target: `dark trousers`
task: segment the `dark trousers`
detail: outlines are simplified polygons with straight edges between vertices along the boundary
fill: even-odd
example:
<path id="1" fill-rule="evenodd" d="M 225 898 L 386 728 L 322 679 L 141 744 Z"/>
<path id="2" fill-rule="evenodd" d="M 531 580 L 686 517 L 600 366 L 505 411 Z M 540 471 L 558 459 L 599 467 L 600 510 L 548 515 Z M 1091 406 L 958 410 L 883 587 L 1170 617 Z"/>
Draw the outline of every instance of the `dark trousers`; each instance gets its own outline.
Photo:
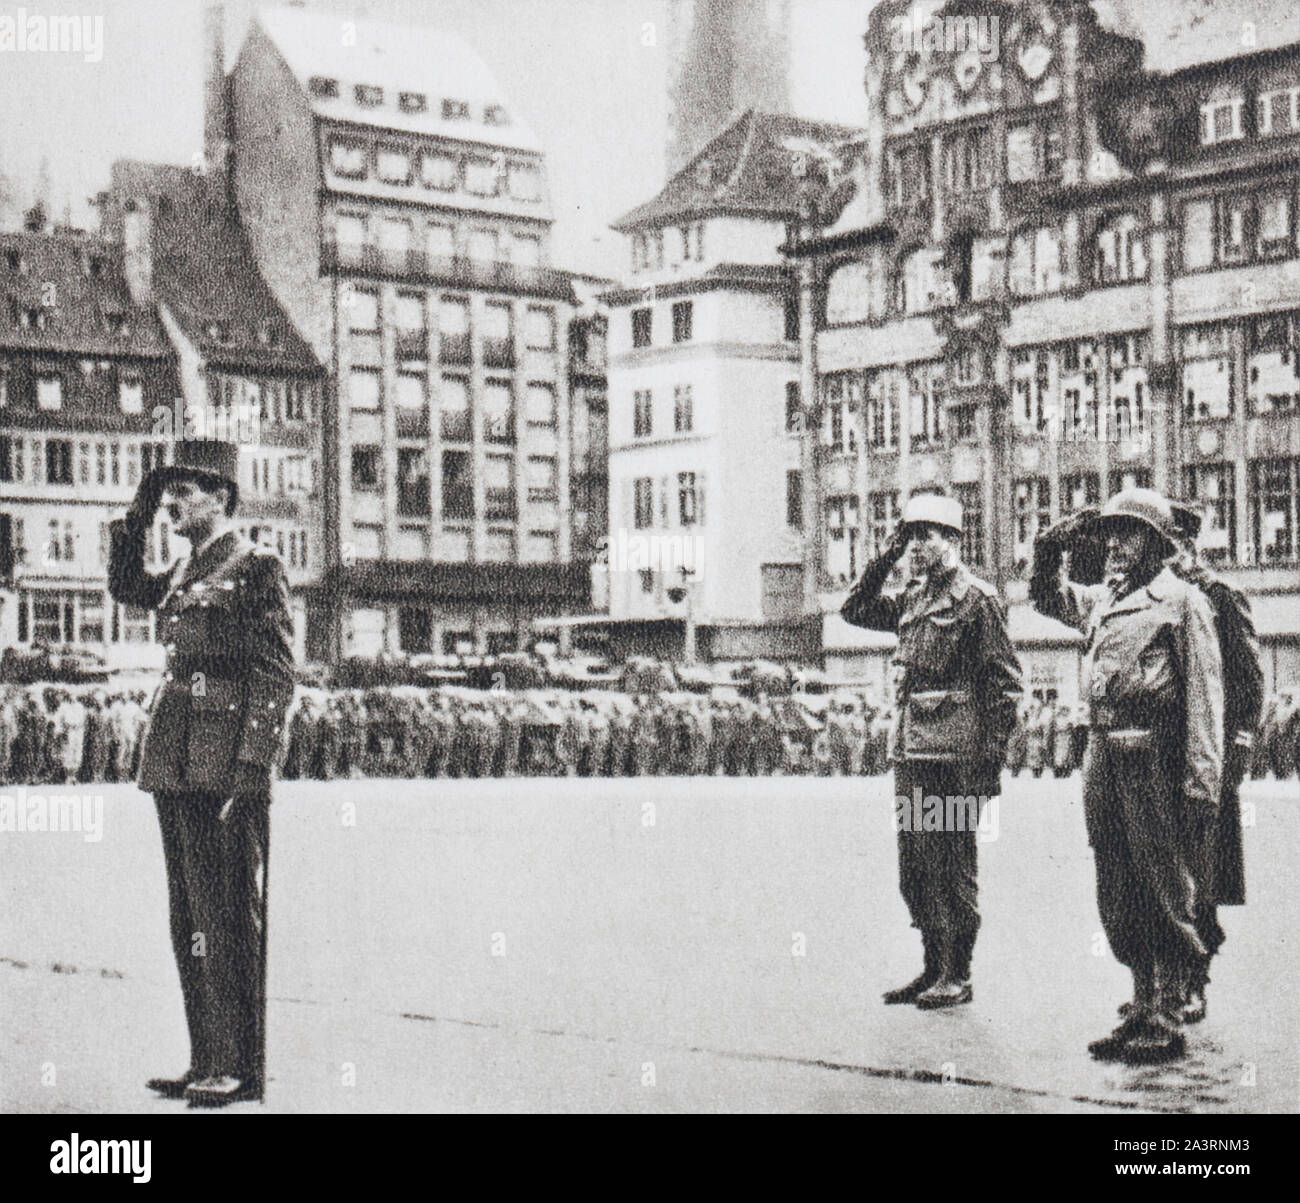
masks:
<path id="1" fill-rule="evenodd" d="M 217 819 L 223 800 L 206 794 L 165 795 L 155 796 L 162 838 L 168 883 L 171 939 L 180 978 L 191 1047 L 191 1070 L 200 1077 L 226 1075 L 264 1081 L 266 876 L 269 839 L 269 802 L 240 801 L 225 823 Z"/>
<path id="2" fill-rule="evenodd" d="M 919 816 L 911 809 L 908 822 L 898 823 L 899 889 L 908 908 L 912 925 L 921 931 L 928 972 L 932 977 L 946 969 L 951 976 L 963 981 L 969 978 L 971 958 L 979 926 L 977 870 L 977 832 L 973 822 L 965 822 L 962 830 L 926 830 L 914 820 Z M 932 762 L 899 761 L 895 769 L 896 794 L 911 806 L 918 787 L 922 800 L 933 795 L 942 799 L 968 796 L 963 788 L 964 766 Z"/>
<path id="3" fill-rule="evenodd" d="M 1197 830 L 1198 818 L 1183 803 L 1178 749 L 1162 740 L 1149 747 L 1122 747 L 1107 739 L 1106 732 L 1092 731 L 1085 764 L 1084 805 L 1089 841 L 1094 850 L 1099 911 L 1106 935 L 1115 958 L 1138 973 L 1159 969 L 1163 976 L 1198 962 L 1209 953 L 1197 929 L 1214 923 L 1207 853 L 1212 839 L 1208 830 Z"/>

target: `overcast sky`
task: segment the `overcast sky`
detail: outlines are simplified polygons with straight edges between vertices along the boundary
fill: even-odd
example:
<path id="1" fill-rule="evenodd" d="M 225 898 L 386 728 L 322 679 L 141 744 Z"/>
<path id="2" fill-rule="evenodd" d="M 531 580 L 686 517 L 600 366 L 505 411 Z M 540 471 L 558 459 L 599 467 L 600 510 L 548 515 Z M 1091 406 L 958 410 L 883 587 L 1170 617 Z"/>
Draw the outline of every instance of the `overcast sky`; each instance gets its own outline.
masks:
<path id="1" fill-rule="evenodd" d="M 621 238 L 606 228 L 610 220 L 656 193 L 664 178 L 668 0 L 367 0 L 309 0 L 312 10 L 402 22 L 435 24 L 463 35 L 493 69 L 513 107 L 534 128 L 545 147 L 556 208 L 555 262 L 561 266 L 616 275 L 624 266 Z M 70 201 L 75 224 L 94 226 L 86 200 L 107 184 L 110 164 L 119 156 L 187 163 L 202 146 L 202 0 L 29 0 L 24 6 L 0 0 L 0 20 L 19 12 L 103 17 L 103 60 L 87 63 L 82 55 L 0 52 L 0 166 L 24 207 L 31 202 L 42 155 L 48 155 L 54 216 Z M 797 112 L 855 124 L 863 121 L 863 34 L 872 0 L 794 0 L 791 94 Z M 252 12 L 261 5 L 251 0 L 226 0 L 226 60 L 232 66 Z M 644 45 L 646 23 L 655 25 L 654 45 Z"/>

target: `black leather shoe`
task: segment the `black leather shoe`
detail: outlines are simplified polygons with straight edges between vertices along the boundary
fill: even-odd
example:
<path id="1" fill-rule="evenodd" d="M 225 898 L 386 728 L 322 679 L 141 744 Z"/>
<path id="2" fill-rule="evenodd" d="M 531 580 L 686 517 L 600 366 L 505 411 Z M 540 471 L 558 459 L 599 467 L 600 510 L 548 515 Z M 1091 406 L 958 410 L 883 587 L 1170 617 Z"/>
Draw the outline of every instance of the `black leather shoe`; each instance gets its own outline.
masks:
<path id="1" fill-rule="evenodd" d="M 1112 1060 L 1119 1059 L 1119 1054 L 1129 1039 L 1139 1027 L 1142 1017 L 1134 1003 L 1125 1004 L 1129 1009 L 1122 1023 L 1107 1036 L 1089 1043 L 1088 1050 L 1093 1057 L 1102 1060 Z"/>
<path id="2" fill-rule="evenodd" d="M 916 1006 L 920 1009 L 942 1009 L 967 1004 L 973 1001 L 973 990 L 969 981 L 941 980 L 920 994 L 916 1000 Z"/>
<path id="3" fill-rule="evenodd" d="M 168 1078 L 152 1078 L 147 1081 L 146 1087 L 167 1098 L 178 1099 L 183 1097 L 189 1084 L 197 1080 L 198 1076 L 194 1071 L 188 1070 L 181 1077 L 172 1079 Z"/>
<path id="4" fill-rule="evenodd" d="M 192 1082 L 186 1088 L 184 1094 L 190 1108 L 218 1108 L 237 1102 L 255 1100 L 260 1101 L 262 1092 L 255 1080 L 223 1076 L 215 1076 Z"/>
<path id="5" fill-rule="evenodd" d="M 882 997 L 885 1005 L 913 1004 L 920 995 L 932 985 L 933 978 L 923 973 L 905 986 L 887 991 Z"/>
<path id="6" fill-rule="evenodd" d="M 1176 1028 L 1157 1023 L 1148 1023 L 1140 1027 L 1119 1049 L 1116 1058 L 1125 1064 L 1134 1066 L 1160 1064 L 1183 1057 L 1186 1047 L 1185 1037 Z"/>

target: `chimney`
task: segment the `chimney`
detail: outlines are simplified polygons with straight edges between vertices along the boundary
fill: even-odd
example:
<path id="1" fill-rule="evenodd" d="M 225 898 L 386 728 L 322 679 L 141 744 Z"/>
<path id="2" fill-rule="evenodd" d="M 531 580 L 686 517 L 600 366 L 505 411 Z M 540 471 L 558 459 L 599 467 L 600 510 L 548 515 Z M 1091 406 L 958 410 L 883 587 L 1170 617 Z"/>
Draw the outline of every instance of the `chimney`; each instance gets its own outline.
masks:
<path id="1" fill-rule="evenodd" d="M 226 175 L 230 140 L 230 115 L 229 96 L 225 65 L 224 32 L 224 7 L 220 4 L 209 4 L 203 10 L 204 93 L 204 156 L 208 170 L 213 178 L 220 180 Z M 219 188 L 219 192 L 224 194 L 224 188 Z"/>
<path id="2" fill-rule="evenodd" d="M 123 219 L 123 260 L 125 277 L 131 299 L 136 306 L 149 306 L 153 301 L 151 217 L 147 202 L 140 200 L 128 200 L 124 206 Z"/>

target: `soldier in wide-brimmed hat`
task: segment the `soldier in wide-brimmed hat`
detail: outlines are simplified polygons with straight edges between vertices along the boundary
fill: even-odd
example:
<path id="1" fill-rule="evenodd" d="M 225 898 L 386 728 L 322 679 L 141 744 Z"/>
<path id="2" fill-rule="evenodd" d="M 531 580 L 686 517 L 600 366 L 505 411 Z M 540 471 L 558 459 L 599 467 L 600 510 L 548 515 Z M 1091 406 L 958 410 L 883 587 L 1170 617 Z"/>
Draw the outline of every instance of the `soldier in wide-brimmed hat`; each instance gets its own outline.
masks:
<path id="1" fill-rule="evenodd" d="M 164 681 L 153 700 L 137 773 L 140 788 L 155 795 L 167 868 L 173 948 L 180 974 L 191 1047 L 191 1063 L 181 1076 L 151 1079 L 147 1086 L 168 1097 L 186 1097 L 192 1106 L 215 1106 L 263 1096 L 265 1027 L 265 901 L 271 779 L 293 690 L 292 626 L 284 566 L 272 552 L 247 542 L 230 523 L 237 503 L 238 446 L 201 438 L 177 442 L 174 462 L 147 473 L 125 518 L 112 523 L 108 589 L 118 603 L 156 610 L 159 636 L 168 654 Z M 143 568 L 147 535 L 159 507 L 167 511 L 173 529 L 191 544 L 191 553 L 169 572 L 153 575 Z"/>

